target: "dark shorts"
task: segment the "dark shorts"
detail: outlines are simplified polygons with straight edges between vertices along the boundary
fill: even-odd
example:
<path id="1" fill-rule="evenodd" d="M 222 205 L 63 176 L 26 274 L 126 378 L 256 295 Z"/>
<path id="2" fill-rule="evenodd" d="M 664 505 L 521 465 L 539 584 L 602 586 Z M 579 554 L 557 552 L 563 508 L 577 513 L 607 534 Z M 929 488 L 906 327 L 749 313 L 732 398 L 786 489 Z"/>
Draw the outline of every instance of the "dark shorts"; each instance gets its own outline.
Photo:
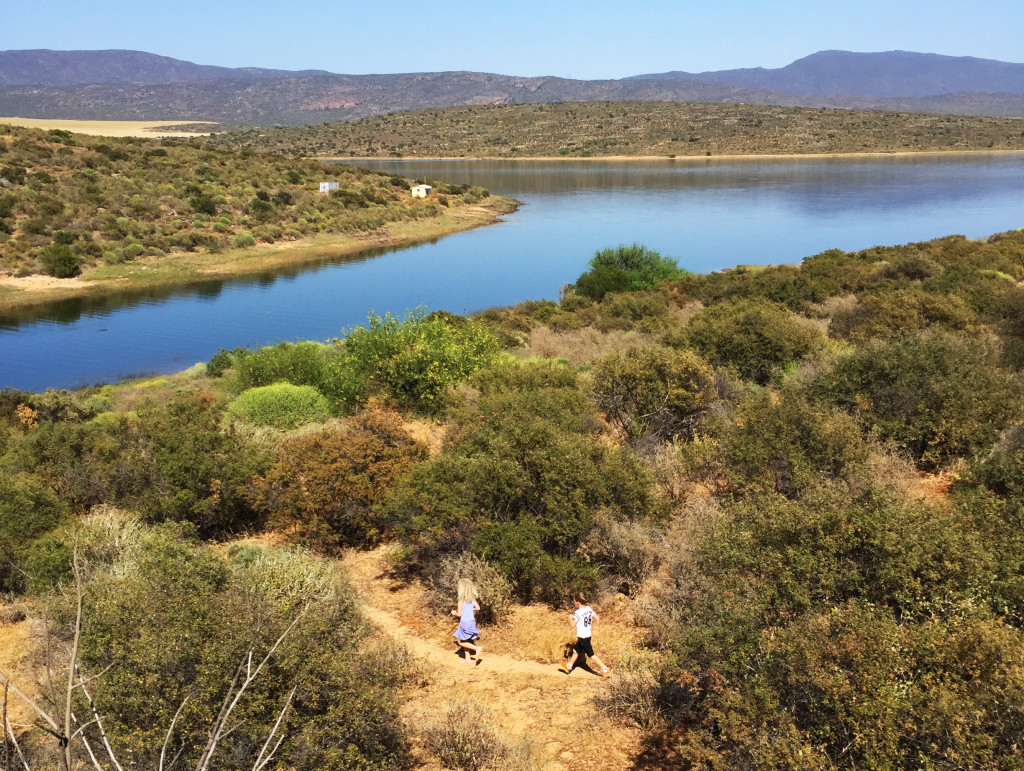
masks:
<path id="1" fill-rule="evenodd" d="M 573 648 L 579 653 L 588 657 L 593 657 L 595 654 L 592 645 L 592 641 L 590 637 L 584 637 L 578 638 Z"/>

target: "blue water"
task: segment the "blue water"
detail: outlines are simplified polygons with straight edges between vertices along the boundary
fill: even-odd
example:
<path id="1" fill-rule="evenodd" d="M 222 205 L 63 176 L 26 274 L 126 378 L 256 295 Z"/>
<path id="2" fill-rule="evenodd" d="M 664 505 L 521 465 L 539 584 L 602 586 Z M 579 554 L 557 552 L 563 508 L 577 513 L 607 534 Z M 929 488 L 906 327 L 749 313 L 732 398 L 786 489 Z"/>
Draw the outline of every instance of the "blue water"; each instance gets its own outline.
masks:
<path id="1" fill-rule="evenodd" d="M 264 345 L 283 340 L 332 339 L 346 327 L 365 322 L 368 311 L 400 313 L 418 306 L 466 313 L 529 299 L 557 299 L 559 287 L 576 279 L 596 249 L 635 241 L 674 257 L 689 270 L 708 272 L 740 264 L 790 263 L 830 248 L 849 250 L 935 238 L 956 233 L 976 238 L 1024 226 L 1024 154 L 987 156 L 762 161 L 535 162 L 521 161 L 375 162 L 362 164 L 418 178 L 477 184 L 524 202 L 520 210 L 500 223 L 411 248 L 335 260 L 269 275 L 88 301 L 69 301 L 15 315 L 0 315 L 0 386 L 32 390 L 114 381 L 130 375 L 173 372 L 210 358 L 220 348 Z"/>

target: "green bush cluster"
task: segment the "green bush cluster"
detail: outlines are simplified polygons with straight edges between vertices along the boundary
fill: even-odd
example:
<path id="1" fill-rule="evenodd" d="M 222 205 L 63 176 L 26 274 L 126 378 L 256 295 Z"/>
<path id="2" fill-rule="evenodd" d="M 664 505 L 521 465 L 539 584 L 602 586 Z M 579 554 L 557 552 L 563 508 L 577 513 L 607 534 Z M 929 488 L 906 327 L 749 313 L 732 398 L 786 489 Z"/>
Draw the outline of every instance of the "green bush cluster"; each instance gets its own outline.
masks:
<path id="1" fill-rule="evenodd" d="M 650 477 L 635 456 L 624 450 L 612 449 L 591 440 L 599 425 L 582 392 L 572 388 L 548 388 L 544 390 L 482 394 L 474 405 L 463 408 L 455 418 L 456 433 L 445 453 L 419 464 L 391 491 L 381 508 L 412 546 L 417 559 L 429 561 L 468 549 L 498 568 L 522 599 L 534 598 L 562 605 L 573 590 L 593 589 L 601 575 L 580 554 L 579 547 L 595 525 L 596 512 L 603 510 L 620 519 L 641 519 L 657 515 Z"/>
<path id="2" fill-rule="evenodd" d="M 692 318 L 685 332 L 685 341 L 714 364 L 734 367 L 742 377 L 763 385 L 784 367 L 807 356 L 823 344 L 824 334 L 783 307 L 763 300 L 741 300 L 731 303 L 724 303 L 705 308 Z"/>
<path id="3" fill-rule="evenodd" d="M 288 683 L 301 682 L 281 767 L 394 767 L 408 759 L 393 720 L 394 667 L 367 668 L 375 646 L 324 590 L 327 568 L 304 551 L 282 552 L 249 544 L 208 548 L 190 540 L 270 527 L 301 545 L 321 550 L 398 540 L 394 569 L 429 583 L 432 607 L 447 613 L 458 577 L 474 578 L 486 609 L 499 617 L 513 598 L 564 605 L 573 590 L 633 595 L 656 652 L 624 658 L 603 705 L 643 729 L 650 758 L 702 768 L 1015 768 L 1020 749 L 1024 638 L 1024 442 L 1020 364 L 1024 359 L 1024 232 L 973 241 L 958 237 L 847 254 L 832 250 L 793 266 L 687 277 L 639 291 L 606 292 L 599 301 L 569 289 L 559 302 L 528 302 L 465 319 L 442 313 L 377 318 L 333 344 L 287 343 L 255 351 L 219 352 L 203 373 L 72 392 L 0 392 L 0 580 L 5 591 L 37 593 L 68 579 L 68 554 L 77 531 L 89 582 L 86 652 L 90 671 L 118 662 L 100 688 L 116 742 L 145 765 L 189 682 L 198 701 L 183 722 L 184 737 L 202 733 L 228 672 L 249 644 L 265 645 L 301 604 L 316 608 L 244 713 L 245 722 L 217 762 L 245 767 Z M 462 717 L 435 726 L 435 751 L 449 764 L 478 762 Z M 247 403 L 259 417 L 284 393 L 282 426 L 335 413 L 335 419 L 285 432 L 230 419 Z M 161 528 L 110 524 L 111 504 Z M 50 613 L 67 637 L 67 605 Z M 521 359 L 500 349 L 528 345 Z M 504 751 L 487 762 L 520 762 Z M 53 240 L 68 240 L 52 222 Z"/>
<path id="4" fill-rule="evenodd" d="M 69 551 L 54 537 L 55 530 L 68 519 L 68 507 L 51 493 L 37 476 L 22 472 L 15 476 L 0 475 L 0 590 L 7 591 L 40 590 L 67 576 Z"/>
<path id="5" fill-rule="evenodd" d="M 246 547 L 225 554 L 191 543 L 176 526 L 150 530 L 110 515 L 81 534 L 91 566 L 86 591 L 81 646 L 83 672 L 104 674 L 89 685 L 111 746 L 122 762 L 155 768 L 174 714 L 185 700 L 169 744 L 185 764 L 196 764 L 233 677 L 253 650 L 253 669 L 292 622 L 299 620 L 239 703 L 233 717 L 238 727 L 221 743 L 212 765 L 253 765 L 292 689 L 296 689 L 279 734 L 284 738 L 275 762 L 299 769 L 402 768 L 408 763 L 408 751 L 397 715 L 390 669 L 378 667 L 372 652 L 365 650 L 367 629 L 358 612 L 352 590 L 338 577 L 335 566 L 310 556 L 281 550 Z M 58 597 L 54 615 L 68 624 L 74 610 Z M 74 704 L 79 715 L 90 711 L 79 693 Z M 90 740 L 99 740 L 94 726 L 85 729 Z M 66 626 L 59 626 L 54 633 L 63 636 Z"/>
<path id="6" fill-rule="evenodd" d="M 227 411 L 232 417 L 258 425 L 282 429 L 290 429 L 310 423 L 322 422 L 331 415 L 331 405 L 321 393 L 311 386 L 298 386 L 284 381 L 272 385 L 248 389 L 227 405 Z"/>
<path id="7" fill-rule="evenodd" d="M 697 420 L 717 396 L 714 370 L 700 356 L 690 351 L 681 351 L 661 346 L 638 346 L 614 351 L 597 360 L 594 365 L 593 388 L 596 403 L 612 423 L 617 425 L 635 440 L 650 433 L 667 439 L 675 436 L 692 434 Z"/>
<path id="8" fill-rule="evenodd" d="M 338 379 L 354 378 L 362 387 L 345 399 L 351 406 L 377 390 L 406 407 L 426 412 L 436 412 L 445 407 L 449 388 L 494 360 L 498 351 L 498 340 L 492 332 L 476 322 L 445 313 L 429 314 L 423 311 L 412 311 L 401 320 L 388 314 L 381 316 L 370 313 L 368 326 L 346 330 L 342 353 L 335 366 L 350 373 Z"/>
<path id="9" fill-rule="evenodd" d="M 1022 383 L 1019 376 L 1000 368 L 997 347 L 985 339 L 945 335 L 940 332 L 926 332 L 896 341 L 874 339 L 841 358 L 833 370 L 822 374 L 812 386 L 818 397 L 859 415 L 869 426 L 908 450 L 923 468 L 932 468 L 955 457 L 967 456 L 993 443 L 1005 425 L 1022 418 Z"/>
<path id="10" fill-rule="evenodd" d="M 652 289 L 660 283 L 687 275 L 687 271 L 678 267 L 675 260 L 639 244 L 627 245 L 597 251 L 589 261 L 590 269 L 579 277 L 574 285 L 575 293 L 600 302 L 607 294 Z"/>

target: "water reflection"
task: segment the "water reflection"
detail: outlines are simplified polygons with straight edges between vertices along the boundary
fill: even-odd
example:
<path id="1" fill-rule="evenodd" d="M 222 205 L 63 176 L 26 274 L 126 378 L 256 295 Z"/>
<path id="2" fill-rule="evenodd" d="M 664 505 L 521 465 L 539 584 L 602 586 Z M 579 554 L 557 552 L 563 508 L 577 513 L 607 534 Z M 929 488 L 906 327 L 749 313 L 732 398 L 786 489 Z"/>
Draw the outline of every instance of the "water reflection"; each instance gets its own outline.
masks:
<path id="1" fill-rule="evenodd" d="M 180 285 L 127 289 L 95 296 L 69 298 L 41 306 L 10 309 L 0 312 L 0 330 L 15 330 L 23 323 L 41 321 L 67 323 L 76 321 L 85 315 L 104 316 L 114 312 L 122 312 L 141 305 L 168 301 L 177 298 L 192 298 L 213 302 L 229 287 L 242 287 L 255 284 L 261 287 L 272 287 L 276 282 L 293 280 L 301 274 L 331 266 L 363 262 L 408 247 L 374 247 L 356 253 L 324 258 L 319 260 L 236 276 L 229 279 L 212 278 Z M 437 243 L 436 237 L 420 243 Z"/>

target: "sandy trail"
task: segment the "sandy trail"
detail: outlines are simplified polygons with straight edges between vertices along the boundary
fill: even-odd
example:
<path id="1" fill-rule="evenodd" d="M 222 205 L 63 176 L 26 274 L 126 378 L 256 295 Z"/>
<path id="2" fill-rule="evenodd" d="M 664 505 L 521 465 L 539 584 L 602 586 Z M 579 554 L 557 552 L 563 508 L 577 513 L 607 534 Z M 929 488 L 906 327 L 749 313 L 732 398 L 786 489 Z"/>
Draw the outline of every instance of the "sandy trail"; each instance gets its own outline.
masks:
<path id="1" fill-rule="evenodd" d="M 640 748 L 639 732 L 610 721 L 596 710 L 594 696 L 609 685 L 594 674 L 580 669 L 567 676 L 559 671 L 555 655 L 547 663 L 528 659 L 520 642 L 533 630 L 543 637 L 541 627 L 555 627 L 546 637 L 555 641 L 571 635 L 560 614 L 531 607 L 527 618 L 515 618 L 508 627 L 485 627 L 481 640 L 485 650 L 479 664 L 467 664 L 458 656 L 452 633 L 455 623 L 437 619 L 427 611 L 422 587 L 393 580 L 387 575 L 386 548 L 367 552 L 349 551 L 342 561 L 357 592 L 365 603 L 364 612 L 377 628 L 405 646 L 426 672 L 425 685 L 408 692 L 401 713 L 412 728 L 414 751 L 423 768 L 442 769 L 417 736 L 453 702 L 473 701 L 490 709 L 500 727 L 514 741 L 526 736 L 538 745 L 545 769 L 592 769 L 599 771 L 630 768 Z"/>

